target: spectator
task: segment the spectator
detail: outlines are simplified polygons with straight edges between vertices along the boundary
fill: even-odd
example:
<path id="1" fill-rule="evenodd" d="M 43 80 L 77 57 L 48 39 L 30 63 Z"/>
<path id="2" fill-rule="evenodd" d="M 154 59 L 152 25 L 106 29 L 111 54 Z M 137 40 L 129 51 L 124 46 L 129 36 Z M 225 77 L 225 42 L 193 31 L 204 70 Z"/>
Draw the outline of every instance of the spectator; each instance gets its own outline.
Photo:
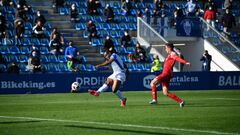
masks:
<path id="1" fill-rule="evenodd" d="M 136 44 L 135 53 L 135 57 L 137 62 L 146 62 L 147 59 L 146 52 L 142 46 L 138 43 Z"/>
<path id="2" fill-rule="evenodd" d="M 37 11 L 37 15 L 35 19 L 35 23 L 38 23 L 36 22 L 40 21 L 42 26 L 44 26 L 46 22 L 46 20 L 44 16 L 43 16 L 39 10 Z"/>
<path id="3" fill-rule="evenodd" d="M 32 55 L 34 51 L 36 55 L 38 57 L 40 57 L 40 52 L 38 48 L 34 45 L 33 45 L 31 49 L 30 58 Z"/>
<path id="4" fill-rule="evenodd" d="M 79 14 L 79 13 L 76 7 L 76 6 L 74 2 L 71 6 L 70 11 L 70 18 L 72 19 L 69 19 L 73 22 L 79 22 L 80 21 Z"/>
<path id="5" fill-rule="evenodd" d="M 109 50 L 110 48 L 114 48 L 114 43 L 112 39 L 109 37 L 111 36 L 107 36 L 103 46 L 104 51 L 105 50 Z"/>
<path id="6" fill-rule="evenodd" d="M 81 61 L 78 56 L 79 56 L 79 53 L 77 48 L 73 46 L 73 42 L 71 41 L 70 40 L 69 45 L 65 50 L 65 56 L 67 59 L 67 66 L 70 72 L 71 71 L 77 71 L 75 64 L 80 63 L 81 63 Z"/>
<path id="7" fill-rule="evenodd" d="M 53 38 L 50 42 L 49 45 L 50 49 L 50 53 L 55 54 L 53 55 L 57 55 L 63 53 L 64 50 L 62 44 L 61 45 L 60 40 L 57 39 L 57 35 L 55 34 L 54 33 Z"/>
<path id="8" fill-rule="evenodd" d="M 89 44 L 93 43 L 92 42 L 92 38 L 94 37 L 97 37 L 97 32 L 96 25 L 91 21 L 93 20 L 89 20 L 89 21 L 87 25 L 87 30 L 89 33 Z"/>
<path id="9" fill-rule="evenodd" d="M 125 31 L 124 34 L 121 39 L 121 46 L 123 47 L 127 47 L 131 45 L 132 44 L 132 40 L 130 35 L 129 35 L 128 31 Z"/>
<path id="10" fill-rule="evenodd" d="M 177 20 L 183 17 L 184 17 L 184 15 L 183 11 L 180 7 L 176 7 L 176 8 L 173 14 L 174 18 L 173 19 L 173 26 L 175 27 L 177 24 Z"/>
<path id="11" fill-rule="evenodd" d="M 59 8 L 64 6 L 65 0 L 53 0 L 53 4 L 54 12 L 57 13 L 59 12 Z"/>
<path id="12" fill-rule="evenodd" d="M 41 57 L 37 56 L 36 51 L 33 51 L 32 54 L 33 55 L 29 57 L 28 61 L 27 70 L 33 73 L 37 73 L 42 71 L 41 62 L 40 63 L 40 58 Z"/>
<path id="13" fill-rule="evenodd" d="M 148 8 L 145 8 L 144 12 L 145 10 L 145 14 L 144 17 L 146 18 L 146 22 L 149 24 L 150 24 L 151 18 L 151 14 Z"/>
<path id="14" fill-rule="evenodd" d="M 130 0 L 125 0 L 123 3 L 122 10 L 123 8 L 124 14 L 129 15 L 131 15 L 132 4 Z"/>
<path id="15" fill-rule="evenodd" d="M 20 73 L 20 69 L 17 64 L 18 63 L 15 62 L 11 63 L 12 64 L 8 67 L 8 71 L 6 72 L 14 74 L 19 74 Z"/>
<path id="16" fill-rule="evenodd" d="M 17 4 L 18 16 L 19 17 L 23 19 L 25 21 L 27 21 L 28 20 L 27 13 L 30 12 L 31 6 L 28 5 L 26 1 L 27 0 L 19 0 L 19 3 Z"/>
<path id="17" fill-rule="evenodd" d="M 36 22 L 38 23 L 33 27 L 33 32 L 34 36 L 40 39 L 40 38 L 44 38 L 45 36 L 44 31 L 45 33 L 45 29 L 42 24 L 41 21 Z"/>
<path id="18" fill-rule="evenodd" d="M 154 55 L 153 58 L 154 59 L 152 63 L 151 72 L 156 72 L 161 70 L 162 66 L 160 61 L 158 55 Z"/>
<path id="19" fill-rule="evenodd" d="M 4 15 L 3 15 L 1 11 L 0 12 L 0 39 L 5 38 L 6 38 L 6 19 Z"/>
<path id="20" fill-rule="evenodd" d="M 200 11 L 200 7 L 199 3 L 195 0 L 189 0 L 185 6 L 187 15 L 190 16 L 197 16 L 198 15 Z"/>
<path id="21" fill-rule="evenodd" d="M 16 39 L 21 39 L 23 36 L 23 34 L 25 30 L 24 24 L 22 23 L 24 23 L 22 19 L 16 19 L 14 23 L 15 23 L 16 37 Z"/>
<path id="22" fill-rule="evenodd" d="M 221 22 L 222 20 L 222 24 L 224 28 L 223 31 L 226 35 L 230 35 L 231 28 L 234 26 L 236 26 L 236 23 L 235 18 L 232 14 L 228 8 L 227 10 L 226 8 L 225 13 L 222 17 Z"/>
<path id="23" fill-rule="evenodd" d="M 204 62 L 202 64 L 202 71 L 210 71 L 211 69 L 211 65 L 212 57 L 209 53 L 208 55 L 208 51 L 206 49 L 203 55 L 200 60 L 200 61 Z"/>
<path id="24" fill-rule="evenodd" d="M 208 1 L 205 6 L 205 10 L 208 10 L 210 6 L 211 8 L 212 6 L 212 10 L 214 10 L 217 14 L 217 6 L 214 1 L 215 0 L 208 0 Z"/>
<path id="25" fill-rule="evenodd" d="M 106 3 L 106 6 L 104 10 L 104 13 L 105 19 L 107 23 L 112 22 L 114 22 L 114 14 L 113 10 L 108 3 L 107 5 Z"/>
<path id="26" fill-rule="evenodd" d="M 99 0 L 94 0 L 95 4 L 97 8 L 101 8 L 102 6 Z"/>
<path id="27" fill-rule="evenodd" d="M 137 17 L 143 17 L 143 14 L 141 10 L 139 8 L 137 11 Z"/>
<path id="28" fill-rule="evenodd" d="M 154 7 L 156 11 L 161 11 L 164 7 L 165 6 L 162 0 L 154 0 L 154 6 L 156 7 Z"/>
<path id="29" fill-rule="evenodd" d="M 210 5 L 209 8 L 205 11 L 204 16 L 204 18 L 207 22 L 208 23 L 213 27 L 215 27 L 216 15 L 216 11 L 214 10 L 213 9 Z M 208 25 L 207 28 L 208 31 L 210 29 Z"/>
<path id="30" fill-rule="evenodd" d="M 0 6 L 3 6 L 1 7 L 6 6 L 14 6 L 14 4 L 12 0 L 0 0 Z"/>
<path id="31" fill-rule="evenodd" d="M 231 11 L 232 7 L 233 0 L 225 0 L 224 3 L 224 9 L 230 9 Z"/>
<path id="32" fill-rule="evenodd" d="M 60 42 L 63 47 L 64 45 L 64 39 L 63 35 L 59 32 L 57 28 L 55 28 L 57 27 L 53 28 L 53 30 L 50 36 L 50 41 L 53 40 L 53 35 L 56 35 L 56 39 Z"/>
<path id="33" fill-rule="evenodd" d="M 94 0 L 88 0 L 87 3 L 87 11 L 89 15 L 98 15 L 99 14 L 98 11 L 98 6 Z"/>

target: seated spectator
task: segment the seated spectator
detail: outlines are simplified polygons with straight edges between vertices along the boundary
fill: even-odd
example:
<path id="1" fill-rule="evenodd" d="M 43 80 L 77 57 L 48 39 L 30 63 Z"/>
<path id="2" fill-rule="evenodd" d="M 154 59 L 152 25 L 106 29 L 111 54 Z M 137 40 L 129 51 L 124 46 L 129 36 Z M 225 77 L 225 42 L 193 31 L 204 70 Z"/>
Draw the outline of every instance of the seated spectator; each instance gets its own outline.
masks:
<path id="1" fill-rule="evenodd" d="M 38 23 L 33 27 L 33 33 L 35 37 L 40 38 L 45 38 L 45 33 L 44 35 L 45 29 L 41 23 L 41 21 L 36 22 Z"/>
<path id="2" fill-rule="evenodd" d="M 131 15 L 132 4 L 130 0 L 125 0 L 122 5 L 122 8 L 125 15 Z"/>
<path id="3" fill-rule="evenodd" d="M 6 72 L 14 74 L 19 74 L 20 73 L 20 69 L 17 64 L 18 63 L 15 62 L 11 63 L 12 64 L 8 67 L 8 71 Z"/>
<path id="4" fill-rule="evenodd" d="M 87 11 L 89 15 L 98 15 L 99 14 L 98 10 L 98 6 L 94 0 L 88 0 L 87 3 Z"/>
<path id="5" fill-rule="evenodd" d="M 0 12 L 0 39 L 5 38 L 6 38 L 6 19 L 4 15 L 3 15 L 1 11 Z"/>
<path id="6" fill-rule="evenodd" d="M 121 39 L 121 45 L 122 47 L 126 47 L 131 46 L 132 42 L 131 36 L 129 35 L 128 31 L 125 31 L 124 34 Z"/>
<path id="7" fill-rule="evenodd" d="M 46 20 L 44 16 L 43 16 L 39 10 L 37 11 L 37 15 L 35 19 L 35 23 L 37 23 L 39 20 L 41 22 L 42 26 L 44 26 L 46 22 Z"/>
<path id="8" fill-rule="evenodd" d="M 197 16 L 199 14 L 200 10 L 200 6 L 198 2 L 195 1 L 197 0 L 189 0 L 185 6 L 187 15 L 190 16 Z"/>
<path id="9" fill-rule="evenodd" d="M 95 3 L 97 8 L 101 8 L 102 6 L 101 2 L 98 0 L 94 0 Z"/>
<path id="10" fill-rule="evenodd" d="M 19 17 L 23 19 L 25 21 L 27 21 L 28 20 L 27 13 L 29 13 L 31 9 L 31 6 L 28 5 L 26 1 L 27 0 L 19 0 L 19 3 L 17 4 L 18 16 Z"/>
<path id="11" fill-rule="evenodd" d="M 210 5 L 209 8 L 205 11 L 204 16 L 204 18 L 207 22 L 208 23 L 213 27 L 215 27 L 216 15 L 216 11 L 214 10 L 213 9 Z M 207 28 L 208 31 L 210 29 L 208 25 Z"/>
<path id="12" fill-rule="evenodd" d="M 50 52 L 51 53 L 55 55 L 57 55 L 63 53 L 63 49 L 64 50 L 62 45 L 58 39 L 57 40 L 57 36 L 55 33 L 53 36 L 53 39 L 49 42 Z"/>
<path id="13" fill-rule="evenodd" d="M 69 45 L 65 50 L 65 56 L 67 59 L 67 66 L 70 72 L 71 71 L 75 71 L 75 72 L 77 71 L 76 66 L 76 64 L 82 63 L 82 59 L 79 58 L 79 53 L 77 48 L 73 46 L 73 42 L 71 41 L 70 40 Z"/>
<path id="14" fill-rule="evenodd" d="M 154 55 L 153 58 L 154 59 L 152 63 L 151 72 L 156 72 L 161 70 L 162 68 L 162 66 L 158 56 L 156 55 Z"/>
<path id="15" fill-rule="evenodd" d="M 0 65 L 4 65 L 6 66 L 7 65 L 7 61 L 6 60 L 2 54 L 0 50 Z M 4 72 L 6 70 L 2 67 L 4 66 L 0 66 L 0 73 Z"/>
<path id="16" fill-rule="evenodd" d="M 89 44 L 93 43 L 92 42 L 92 38 L 94 37 L 98 37 L 97 32 L 96 25 L 91 21 L 93 20 L 89 20 L 88 24 L 87 25 L 87 30 L 89 33 Z"/>
<path id="17" fill-rule="evenodd" d="M 154 0 L 154 9 L 157 11 L 161 11 L 164 7 L 165 6 L 162 0 Z"/>
<path id="18" fill-rule="evenodd" d="M 138 43 L 136 44 L 135 53 L 135 57 L 137 62 L 146 62 L 147 58 L 145 49 Z"/>
<path id="19" fill-rule="evenodd" d="M 56 39 L 60 42 L 63 47 L 64 45 L 64 39 L 63 35 L 59 32 L 57 28 L 55 28 L 57 27 L 53 28 L 53 30 L 50 36 L 50 41 L 53 40 L 53 35 L 56 35 Z"/>
<path id="20" fill-rule="evenodd" d="M 233 30 L 231 30 L 233 26 L 236 26 L 236 22 L 235 17 L 231 14 L 229 9 L 226 9 L 224 14 L 221 19 L 222 24 L 224 28 L 223 29 L 224 34 L 229 35 L 231 34 L 229 33 Z"/>
<path id="21" fill-rule="evenodd" d="M 40 58 L 41 57 L 37 56 L 36 51 L 33 51 L 32 54 L 33 55 L 29 57 L 28 61 L 27 70 L 33 73 L 35 73 L 42 72 L 42 68 Z"/>
<path id="22" fill-rule="evenodd" d="M 105 42 L 104 40 L 103 50 L 106 51 L 104 50 L 109 50 L 110 48 L 114 48 L 114 43 L 112 39 L 111 40 L 110 36 L 107 36 Z"/>
<path id="23" fill-rule="evenodd" d="M 16 19 L 14 23 L 15 23 L 16 37 L 16 39 L 21 39 L 23 36 L 24 30 L 25 32 L 24 21 L 21 19 Z"/>
<path id="24" fill-rule="evenodd" d="M 104 10 L 104 13 L 105 19 L 107 23 L 112 22 L 114 22 L 114 14 L 113 10 L 108 3 L 107 5 L 106 3 L 106 6 Z"/>
<path id="25" fill-rule="evenodd" d="M 79 13 L 77 9 L 75 4 L 74 3 L 71 5 L 70 12 L 70 18 L 72 19 L 69 19 L 73 22 L 76 22 L 80 21 L 79 14 Z"/>
<path id="26" fill-rule="evenodd" d="M 65 0 L 53 0 L 53 3 L 54 13 L 58 13 L 59 12 L 59 8 L 62 7 L 64 7 Z"/>
<path id="27" fill-rule="evenodd" d="M 41 54 L 38 48 L 37 48 L 34 44 L 30 50 L 31 51 L 30 56 L 31 57 L 33 53 L 34 51 L 36 55 L 38 57 L 40 57 L 40 53 Z"/>

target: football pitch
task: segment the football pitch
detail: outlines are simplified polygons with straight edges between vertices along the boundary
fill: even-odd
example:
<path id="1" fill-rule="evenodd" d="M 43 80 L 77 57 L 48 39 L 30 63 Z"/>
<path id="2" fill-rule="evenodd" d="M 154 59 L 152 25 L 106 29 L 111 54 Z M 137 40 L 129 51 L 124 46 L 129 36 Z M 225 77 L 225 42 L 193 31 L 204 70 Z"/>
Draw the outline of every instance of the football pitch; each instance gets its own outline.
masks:
<path id="1" fill-rule="evenodd" d="M 216 90 L 212 91 L 174 91 L 178 96 L 183 98 L 186 102 L 185 108 L 180 108 L 178 104 L 170 99 L 164 96 L 159 92 L 159 105 L 152 105 L 148 104 L 151 98 L 151 92 L 122 92 L 128 98 L 126 107 L 124 108 L 120 107 L 120 103 L 116 96 L 109 92 L 103 93 L 98 97 L 94 97 L 86 93 L 43 94 L 31 94 L 9 95 L 0 95 L 0 135 L 235 135 L 240 134 L 240 90 Z"/>

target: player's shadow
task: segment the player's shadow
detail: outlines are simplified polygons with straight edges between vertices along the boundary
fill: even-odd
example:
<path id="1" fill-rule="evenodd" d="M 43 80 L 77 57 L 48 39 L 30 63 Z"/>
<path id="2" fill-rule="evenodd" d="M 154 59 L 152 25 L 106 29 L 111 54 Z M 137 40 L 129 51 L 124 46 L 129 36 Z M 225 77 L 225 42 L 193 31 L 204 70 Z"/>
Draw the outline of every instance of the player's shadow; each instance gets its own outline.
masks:
<path id="1" fill-rule="evenodd" d="M 101 127 L 85 126 L 86 125 L 82 126 L 84 125 L 65 125 L 65 127 L 80 128 L 84 129 L 88 129 L 93 130 L 91 129 L 100 130 L 110 131 L 119 132 L 132 133 L 141 134 L 156 135 L 174 135 L 172 134 L 164 133 L 160 133 L 156 131 L 155 132 L 153 131 L 141 131 L 137 130 L 125 129 L 109 128 Z"/>
<path id="2" fill-rule="evenodd" d="M 40 121 L 3 121 L 5 122 L 0 122 L 0 126 L 2 124 L 18 124 L 29 123 L 42 122 Z"/>

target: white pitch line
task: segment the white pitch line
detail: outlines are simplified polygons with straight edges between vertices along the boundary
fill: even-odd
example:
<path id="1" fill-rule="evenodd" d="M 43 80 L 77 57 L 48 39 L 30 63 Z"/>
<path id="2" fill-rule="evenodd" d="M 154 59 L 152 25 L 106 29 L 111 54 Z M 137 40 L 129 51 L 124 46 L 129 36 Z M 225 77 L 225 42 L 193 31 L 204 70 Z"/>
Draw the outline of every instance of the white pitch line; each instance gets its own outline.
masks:
<path id="1" fill-rule="evenodd" d="M 218 100 L 240 100 L 240 99 L 232 98 L 209 98 L 207 99 Z"/>
<path id="2" fill-rule="evenodd" d="M 0 116 L 0 118 L 11 119 L 19 119 L 30 120 L 47 121 L 58 122 L 69 123 L 73 123 L 90 124 L 100 125 L 111 126 L 128 127 L 137 128 L 154 129 L 168 130 L 173 131 L 180 131 L 189 132 L 200 133 L 204 133 L 220 135 L 239 135 L 239 133 L 219 132 L 221 131 L 204 130 L 191 129 L 179 128 L 165 127 L 157 126 L 151 126 L 137 125 L 129 124 L 111 123 L 100 122 L 88 121 L 81 121 L 69 120 L 53 119 L 43 118 L 27 117 L 23 117 L 5 116 Z"/>

